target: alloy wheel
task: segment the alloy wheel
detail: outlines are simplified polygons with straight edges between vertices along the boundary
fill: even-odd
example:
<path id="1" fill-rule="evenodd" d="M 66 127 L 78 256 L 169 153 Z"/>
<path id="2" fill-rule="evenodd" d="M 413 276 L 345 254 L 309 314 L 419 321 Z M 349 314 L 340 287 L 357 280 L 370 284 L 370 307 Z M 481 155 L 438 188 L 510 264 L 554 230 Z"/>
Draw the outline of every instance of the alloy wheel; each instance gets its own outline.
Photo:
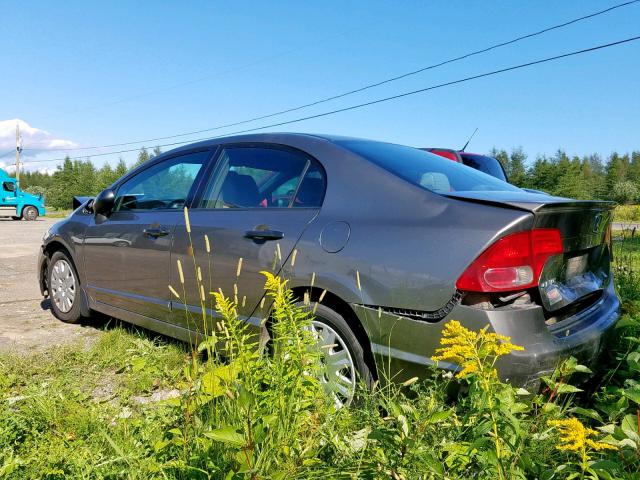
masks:
<path id="1" fill-rule="evenodd" d="M 52 268 L 50 283 L 49 287 L 51 291 L 51 296 L 53 301 L 59 310 L 64 313 L 68 313 L 72 309 L 76 294 L 76 279 L 70 264 L 64 258 L 56 261 Z"/>

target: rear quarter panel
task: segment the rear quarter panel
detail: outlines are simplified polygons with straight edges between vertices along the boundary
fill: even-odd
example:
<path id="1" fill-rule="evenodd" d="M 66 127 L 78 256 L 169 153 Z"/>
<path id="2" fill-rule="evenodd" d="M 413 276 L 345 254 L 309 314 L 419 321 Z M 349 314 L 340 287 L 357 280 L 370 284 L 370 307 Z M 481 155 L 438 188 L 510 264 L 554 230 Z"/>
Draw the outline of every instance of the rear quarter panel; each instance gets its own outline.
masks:
<path id="1" fill-rule="evenodd" d="M 292 277 L 292 286 L 306 286 L 315 272 L 315 286 L 328 290 L 350 303 L 433 311 L 445 305 L 455 292 L 455 281 L 476 256 L 495 239 L 508 232 L 531 228 L 533 214 L 514 209 L 471 203 L 461 200 L 443 197 L 412 185 L 359 157 L 334 145 L 310 153 L 323 163 L 327 172 L 327 193 L 319 216 L 307 229 L 298 244 L 298 259 L 293 272 L 286 272 Z M 322 231 L 335 222 L 346 222 L 351 229 L 345 247 L 335 253 L 328 253 L 321 244 Z"/>

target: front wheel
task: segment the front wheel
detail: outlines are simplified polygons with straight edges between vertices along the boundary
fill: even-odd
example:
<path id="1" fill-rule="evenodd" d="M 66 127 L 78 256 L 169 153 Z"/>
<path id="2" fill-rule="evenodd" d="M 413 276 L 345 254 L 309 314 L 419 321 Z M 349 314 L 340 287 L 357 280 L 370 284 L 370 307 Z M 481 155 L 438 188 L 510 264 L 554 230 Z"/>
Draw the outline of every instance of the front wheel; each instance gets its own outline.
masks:
<path id="1" fill-rule="evenodd" d="M 71 259 L 63 251 L 58 251 L 53 254 L 49 263 L 48 272 L 48 289 L 53 313 L 59 319 L 67 323 L 78 323 L 82 319 L 80 301 L 80 286 L 77 272 Z"/>
<path id="2" fill-rule="evenodd" d="M 319 304 L 311 324 L 312 330 L 322 352 L 322 359 L 323 367 L 320 381 L 326 393 L 333 398 L 336 408 L 340 408 L 351 403 L 355 396 L 359 381 L 369 389 L 373 382 L 373 376 L 367 363 L 362 345 L 344 318 L 339 314 L 325 305 Z"/>
<path id="3" fill-rule="evenodd" d="M 35 221 L 38 217 L 38 211 L 35 207 L 31 206 L 28 206 L 23 209 L 22 216 L 25 220 L 30 221 Z"/>

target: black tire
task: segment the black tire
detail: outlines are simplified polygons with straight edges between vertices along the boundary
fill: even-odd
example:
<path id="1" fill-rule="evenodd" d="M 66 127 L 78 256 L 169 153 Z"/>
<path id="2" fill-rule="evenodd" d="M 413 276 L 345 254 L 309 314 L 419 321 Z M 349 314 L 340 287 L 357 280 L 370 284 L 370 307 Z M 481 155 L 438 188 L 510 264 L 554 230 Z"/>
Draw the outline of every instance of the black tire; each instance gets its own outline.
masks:
<path id="1" fill-rule="evenodd" d="M 35 207 L 31 206 L 27 206 L 23 208 L 22 214 L 22 218 L 23 218 L 28 221 L 35 221 L 38 217 L 38 211 Z"/>
<path id="2" fill-rule="evenodd" d="M 343 316 L 327 306 L 322 304 L 318 304 L 316 310 L 313 321 L 329 327 L 338 335 L 339 339 L 336 343 L 343 342 L 347 349 L 356 371 L 357 383 L 356 387 L 363 384 L 369 390 L 373 384 L 373 375 L 370 367 L 366 359 L 363 347 L 361 343 Z"/>
<path id="3" fill-rule="evenodd" d="M 54 315 L 63 322 L 72 324 L 79 323 L 83 318 L 81 314 L 82 291 L 79 280 L 78 274 L 74 264 L 70 257 L 64 251 L 57 251 L 52 256 L 49 263 L 47 271 L 47 286 L 51 303 L 51 307 Z M 74 293 L 70 307 L 68 301 L 70 297 L 68 293 L 66 295 L 62 295 L 67 288 L 71 286 Z"/>
<path id="4" fill-rule="evenodd" d="M 11 219 L 15 221 L 19 221 L 22 220 L 22 217 L 18 216 L 12 216 Z"/>

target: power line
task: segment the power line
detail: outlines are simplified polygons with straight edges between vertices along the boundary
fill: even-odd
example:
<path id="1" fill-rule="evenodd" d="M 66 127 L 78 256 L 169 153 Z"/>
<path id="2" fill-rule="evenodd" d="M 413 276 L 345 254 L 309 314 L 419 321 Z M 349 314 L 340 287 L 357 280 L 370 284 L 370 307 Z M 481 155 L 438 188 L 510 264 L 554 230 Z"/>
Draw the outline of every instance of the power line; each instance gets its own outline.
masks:
<path id="1" fill-rule="evenodd" d="M 253 117 L 248 119 L 204 129 L 166 136 L 147 139 L 106 145 L 71 148 L 48 149 L 48 151 L 76 151 L 118 147 L 139 144 L 150 144 L 154 142 L 204 133 L 254 122 L 297 111 L 358 93 L 421 73 L 425 71 L 433 69 L 496 49 L 555 30 L 595 17 L 626 6 L 640 2 L 640 0 L 630 0 L 602 10 L 559 24 L 503 42 L 431 65 L 380 81 L 360 87 L 355 89 L 298 106 L 259 116 Z"/>
<path id="2" fill-rule="evenodd" d="M 10 154 L 15 152 L 15 148 L 12 149 L 2 154 L 0 154 L 0 158 L 2 158 Z"/>
<path id="3" fill-rule="evenodd" d="M 350 106 L 295 119 L 233 132 L 222 135 L 191 140 L 168 143 L 157 146 L 162 147 L 172 146 L 235 135 L 258 131 L 270 128 L 282 126 L 353 110 L 390 101 L 433 90 L 474 80 L 553 61 L 603 49 L 640 40 L 640 35 L 634 37 L 554 56 L 488 72 L 434 85 L 427 87 Z M 139 149 L 135 148 L 106 153 L 91 155 L 93 157 L 118 154 L 136 151 Z M 36 160 L 23 163 L 38 163 L 58 161 L 64 160 L 66 158 L 56 158 L 58 159 Z"/>

